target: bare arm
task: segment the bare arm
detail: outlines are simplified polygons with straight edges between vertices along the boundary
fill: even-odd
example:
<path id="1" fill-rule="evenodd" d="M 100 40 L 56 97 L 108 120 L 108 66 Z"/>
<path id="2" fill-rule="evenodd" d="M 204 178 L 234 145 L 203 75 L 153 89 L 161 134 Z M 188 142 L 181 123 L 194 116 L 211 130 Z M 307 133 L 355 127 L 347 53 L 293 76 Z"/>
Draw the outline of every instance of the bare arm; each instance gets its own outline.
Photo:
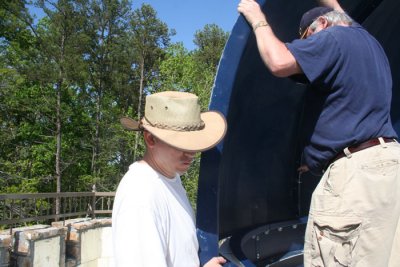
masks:
<path id="1" fill-rule="evenodd" d="M 255 29 L 254 32 L 256 37 L 258 49 L 261 57 L 264 63 L 275 76 L 282 77 L 286 77 L 294 74 L 303 73 L 291 52 L 287 49 L 286 45 L 275 36 L 270 26 L 263 26 Z M 244 15 L 246 19 L 253 27 L 258 23 L 262 21 L 268 22 L 258 3 L 254 0 L 241 0 L 238 6 L 238 11 Z"/>

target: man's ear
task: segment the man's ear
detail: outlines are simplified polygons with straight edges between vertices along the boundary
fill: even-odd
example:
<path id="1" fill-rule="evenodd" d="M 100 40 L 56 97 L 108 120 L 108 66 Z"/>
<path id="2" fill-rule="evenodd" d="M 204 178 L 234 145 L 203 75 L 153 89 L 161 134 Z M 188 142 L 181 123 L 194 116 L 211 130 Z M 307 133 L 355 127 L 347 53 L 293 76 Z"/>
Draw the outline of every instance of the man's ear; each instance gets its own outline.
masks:
<path id="1" fill-rule="evenodd" d="M 320 24 L 321 25 L 323 29 L 325 29 L 329 26 L 329 22 L 326 17 L 322 16 L 321 15 L 318 19 Z"/>
<path id="2" fill-rule="evenodd" d="M 146 143 L 148 147 L 151 147 L 155 145 L 156 140 L 154 135 L 153 135 L 149 132 L 148 131 L 144 131 L 143 134 L 145 143 Z"/>

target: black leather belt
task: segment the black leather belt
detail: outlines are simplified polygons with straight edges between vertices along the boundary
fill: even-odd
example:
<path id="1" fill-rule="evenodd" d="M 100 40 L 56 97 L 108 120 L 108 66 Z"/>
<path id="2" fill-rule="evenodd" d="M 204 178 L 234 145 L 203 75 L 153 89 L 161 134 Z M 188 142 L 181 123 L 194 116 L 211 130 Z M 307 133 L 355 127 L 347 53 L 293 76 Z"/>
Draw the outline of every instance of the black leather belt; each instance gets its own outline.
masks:
<path id="1" fill-rule="evenodd" d="M 378 138 L 374 138 L 364 142 L 351 146 L 348 147 L 348 150 L 352 153 L 354 153 L 370 147 L 375 146 L 380 144 L 380 142 Z M 332 163 L 337 160 L 346 156 L 346 154 L 342 151 L 336 155 L 330 162 L 331 163 Z M 396 140 L 392 138 L 381 137 L 385 143 L 395 142 Z"/>

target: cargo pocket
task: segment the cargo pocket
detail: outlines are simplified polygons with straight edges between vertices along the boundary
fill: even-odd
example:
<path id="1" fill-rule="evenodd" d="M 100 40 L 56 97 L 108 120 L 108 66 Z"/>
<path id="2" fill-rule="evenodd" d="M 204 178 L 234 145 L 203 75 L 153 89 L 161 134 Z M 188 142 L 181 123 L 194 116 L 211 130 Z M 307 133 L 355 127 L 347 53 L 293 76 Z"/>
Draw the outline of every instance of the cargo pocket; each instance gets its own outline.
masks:
<path id="1" fill-rule="evenodd" d="M 314 220 L 313 228 L 312 251 L 312 266 L 323 266 L 327 267 L 338 266 L 350 266 L 352 262 L 352 257 L 354 249 L 358 239 L 361 226 L 361 220 L 358 218 L 346 218 L 320 217 L 315 219 Z"/>

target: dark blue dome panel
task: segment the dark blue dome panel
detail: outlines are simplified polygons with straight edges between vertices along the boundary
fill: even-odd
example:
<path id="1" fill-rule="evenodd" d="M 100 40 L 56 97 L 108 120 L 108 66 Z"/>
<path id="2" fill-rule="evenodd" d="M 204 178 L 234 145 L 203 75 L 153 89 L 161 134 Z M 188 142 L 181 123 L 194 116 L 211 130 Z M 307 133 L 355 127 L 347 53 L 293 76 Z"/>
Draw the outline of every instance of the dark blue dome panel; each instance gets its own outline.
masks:
<path id="1" fill-rule="evenodd" d="M 239 16 L 222 55 L 211 98 L 210 109 L 220 111 L 227 117 L 228 131 L 223 143 L 219 144 L 215 149 L 203 153 L 201 162 L 197 208 L 197 224 L 200 246 L 200 256 L 202 261 L 221 253 L 246 266 L 300 266 L 305 222 L 312 192 L 321 177 L 310 174 L 299 176 L 297 170 L 301 160 L 301 152 L 317 117 L 307 113 L 311 98 L 305 85 L 296 84 L 290 79 L 277 78 L 271 75 L 259 56 L 254 35 L 244 18 Z M 400 1 L 396 0 L 365 1 L 361 0 L 342 0 L 341 4 L 355 20 L 361 23 L 380 41 L 388 56 L 392 68 L 393 86 L 392 120 L 396 130 L 400 135 L 400 36 L 397 32 L 400 27 Z M 263 8 L 275 33 L 282 41 L 287 42 L 297 38 L 299 22 L 302 14 L 315 5 L 314 1 L 285 0 L 258 1 Z"/>

